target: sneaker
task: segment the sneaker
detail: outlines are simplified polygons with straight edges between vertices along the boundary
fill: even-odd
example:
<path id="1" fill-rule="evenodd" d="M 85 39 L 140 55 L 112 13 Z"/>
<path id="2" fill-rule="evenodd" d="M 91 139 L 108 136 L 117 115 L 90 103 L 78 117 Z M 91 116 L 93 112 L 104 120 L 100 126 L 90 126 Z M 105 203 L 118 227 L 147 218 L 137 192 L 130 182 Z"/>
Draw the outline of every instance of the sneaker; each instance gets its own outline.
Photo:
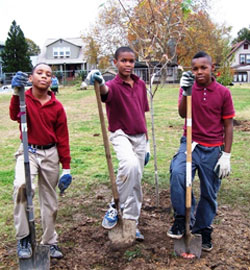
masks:
<path id="1" fill-rule="evenodd" d="M 136 228 L 136 240 L 142 242 L 144 240 L 144 236 L 143 235 L 139 230 L 140 229 Z"/>
<path id="2" fill-rule="evenodd" d="M 212 240 L 211 236 L 213 229 L 212 227 L 208 227 L 208 228 L 203 229 L 198 232 L 202 235 L 202 250 L 209 252 L 213 249 L 212 241 L 210 240 Z"/>
<path id="3" fill-rule="evenodd" d="M 20 240 L 18 240 L 17 249 L 17 254 L 20 260 L 21 259 L 27 259 L 32 257 L 32 249 L 29 236 L 26 237 Z"/>
<path id="4" fill-rule="evenodd" d="M 61 251 L 57 245 L 55 243 L 54 245 L 50 245 L 50 256 L 51 258 L 55 258 L 59 259 L 63 257 L 63 255 Z"/>
<path id="5" fill-rule="evenodd" d="M 176 216 L 174 222 L 173 226 L 168 230 L 167 234 L 170 238 L 177 239 L 181 239 L 183 237 L 185 230 L 185 217 L 181 216 Z"/>
<path id="6" fill-rule="evenodd" d="M 116 209 L 115 210 L 115 206 L 114 204 L 110 204 L 110 207 L 106 213 L 103 219 L 102 224 L 103 228 L 107 229 L 111 229 L 116 226 L 116 225 L 118 221 L 118 213 Z"/>

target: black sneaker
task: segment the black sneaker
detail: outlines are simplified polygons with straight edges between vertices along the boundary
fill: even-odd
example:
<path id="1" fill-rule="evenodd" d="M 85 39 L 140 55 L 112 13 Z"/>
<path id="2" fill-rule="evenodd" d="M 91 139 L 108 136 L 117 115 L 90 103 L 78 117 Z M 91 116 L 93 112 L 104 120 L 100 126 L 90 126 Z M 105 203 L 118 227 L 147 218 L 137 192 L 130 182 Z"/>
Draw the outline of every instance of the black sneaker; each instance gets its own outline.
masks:
<path id="1" fill-rule="evenodd" d="M 51 258 L 55 258 L 59 259 L 63 257 L 63 255 L 61 251 L 57 245 L 55 243 L 54 245 L 50 245 L 50 256 Z"/>
<path id="2" fill-rule="evenodd" d="M 28 259 L 32 257 L 32 249 L 30 241 L 30 237 L 28 236 L 20 240 L 18 240 L 17 249 L 17 254 L 19 259 Z"/>
<path id="3" fill-rule="evenodd" d="M 211 236 L 213 229 L 212 227 L 209 227 L 205 228 L 199 231 L 198 233 L 202 235 L 202 250 L 209 252 L 213 249 L 212 241 L 210 240 L 212 240 Z"/>
<path id="4" fill-rule="evenodd" d="M 177 239 L 181 239 L 183 236 L 185 232 L 185 217 L 181 216 L 176 216 L 174 222 L 173 226 L 168 230 L 167 234 L 170 238 Z"/>

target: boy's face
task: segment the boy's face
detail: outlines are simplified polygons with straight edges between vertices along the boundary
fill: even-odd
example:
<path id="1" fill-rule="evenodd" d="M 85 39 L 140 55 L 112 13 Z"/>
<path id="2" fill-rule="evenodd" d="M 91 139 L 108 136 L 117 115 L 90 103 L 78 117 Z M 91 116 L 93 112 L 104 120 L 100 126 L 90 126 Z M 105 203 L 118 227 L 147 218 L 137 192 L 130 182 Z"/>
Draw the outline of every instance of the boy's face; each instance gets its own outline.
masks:
<path id="1" fill-rule="evenodd" d="M 201 58 L 196 58 L 192 60 L 192 71 L 195 76 L 196 81 L 198 85 L 204 86 L 208 86 L 211 83 L 212 79 L 212 72 L 214 68 L 214 67 L 209 58 L 205 57 L 199 57 Z"/>
<path id="2" fill-rule="evenodd" d="M 33 86 L 38 88 L 47 90 L 50 87 L 52 75 L 52 71 L 50 67 L 44 64 L 42 64 L 37 66 L 30 77 L 30 81 L 32 82 Z"/>
<path id="3" fill-rule="evenodd" d="M 118 59 L 116 59 L 115 58 L 114 63 L 116 66 L 120 75 L 123 77 L 129 77 L 131 74 L 134 68 L 135 62 L 135 54 L 131 52 L 123 52 L 119 54 Z"/>

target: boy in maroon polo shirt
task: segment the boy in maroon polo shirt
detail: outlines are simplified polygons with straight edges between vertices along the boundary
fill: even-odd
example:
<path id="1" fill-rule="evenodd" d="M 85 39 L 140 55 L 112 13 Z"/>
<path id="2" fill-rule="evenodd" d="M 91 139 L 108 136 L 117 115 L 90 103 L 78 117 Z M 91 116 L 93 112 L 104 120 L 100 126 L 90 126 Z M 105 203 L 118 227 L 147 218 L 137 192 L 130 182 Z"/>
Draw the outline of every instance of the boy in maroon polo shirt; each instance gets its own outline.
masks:
<path id="1" fill-rule="evenodd" d="M 213 246 L 211 240 L 212 229 L 211 225 L 216 214 L 217 206 L 216 201 L 222 178 L 228 176 L 230 172 L 230 155 L 233 137 L 233 119 L 235 113 L 230 90 L 216 82 L 212 74 L 213 66 L 211 57 L 204 52 L 199 52 L 192 58 L 192 72 L 188 71 L 183 73 L 180 84 L 179 105 L 179 113 L 182 118 L 186 118 L 186 96 L 192 95 L 192 177 L 193 179 L 197 170 L 200 180 L 200 199 L 196 208 L 194 195 L 192 199 L 191 227 L 193 233 L 198 233 L 202 235 L 202 249 L 206 251 L 212 250 Z M 172 238 L 179 239 L 184 235 L 185 229 L 185 194 L 186 186 L 185 182 L 186 176 L 186 122 L 184 128 L 184 132 L 179 150 L 172 160 L 170 167 L 170 171 L 171 199 L 175 218 L 173 226 L 168 230 L 168 236 Z"/>
<path id="2" fill-rule="evenodd" d="M 54 93 L 49 90 L 52 74 L 52 70 L 47 64 L 39 63 L 33 68 L 30 80 L 33 86 L 25 92 L 28 134 L 29 156 L 31 178 L 33 192 L 35 188 L 34 182 L 37 175 L 38 176 L 39 198 L 43 231 L 41 244 L 50 245 L 50 256 L 54 258 L 61 258 L 63 255 L 57 245 L 57 234 L 55 230 L 55 222 L 57 211 L 57 201 L 56 186 L 58 182 L 59 174 L 59 162 L 62 164 L 63 172 L 59 180 L 59 188 L 62 192 L 68 187 L 71 182 L 72 178 L 70 174 L 70 160 L 71 162 L 69 143 L 69 138 L 66 115 L 63 106 L 55 97 Z M 21 144 L 16 154 L 16 161 L 14 185 L 14 220 L 16 231 L 16 237 L 18 241 L 17 252 L 19 258 L 23 259 L 32 257 L 32 252 L 29 234 L 29 227 L 26 212 L 25 179 L 23 145 Z M 20 124 L 19 89 L 27 83 L 28 78 L 27 74 L 19 71 L 12 79 L 13 95 L 11 99 L 9 108 L 10 118 Z"/>
<path id="3" fill-rule="evenodd" d="M 116 50 L 114 62 L 118 70 L 118 75 L 112 80 L 107 82 L 106 85 L 101 73 L 97 70 L 93 70 L 89 73 L 88 78 L 93 84 L 95 80 L 100 83 L 100 89 L 102 101 L 106 103 L 106 107 L 110 134 L 110 140 L 113 146 L 119 161 L 119 167 L 116 181 L 117 185 L 122 212 L 123 219 L 133 220 L 138 224 L 142 202 L 142 192 L 141 181 L 145 160 L 146 153 L 147 135 L 145 112 L 149 110 L 145 83 L 132 73 L 135 63 L 135 54 L 131 48 L 127 47 L 121 47 Z M 102 226 L 107 229 L 113 228 L 117 223 L 117 212 L 112 202 L 109 209 L 103 219 Z M 135 235 L 136 239 L 142 241 L 144 238 L 137 227 Z"/>

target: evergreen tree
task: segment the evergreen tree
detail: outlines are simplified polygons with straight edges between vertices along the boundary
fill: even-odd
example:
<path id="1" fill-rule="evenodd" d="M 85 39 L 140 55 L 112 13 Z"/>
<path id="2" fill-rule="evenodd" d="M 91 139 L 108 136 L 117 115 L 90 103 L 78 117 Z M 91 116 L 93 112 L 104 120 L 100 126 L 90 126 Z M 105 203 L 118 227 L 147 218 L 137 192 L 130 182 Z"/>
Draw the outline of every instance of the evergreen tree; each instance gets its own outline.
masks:
<path id="1" fill-rule="evenodd" d="M 3 63 L 3 72 L 15 72 L 19 71 L 30 72 L 32 68 L 32 66 L 28 51 L 28 45 L 25 38 L 23 33 L 19 25 L 17 25 L 15 21 L 13 21 L 9 31 L 8 33 L 8 37 L 5 43 L 5 47 L 1 54 L 2 59 Z"/>

